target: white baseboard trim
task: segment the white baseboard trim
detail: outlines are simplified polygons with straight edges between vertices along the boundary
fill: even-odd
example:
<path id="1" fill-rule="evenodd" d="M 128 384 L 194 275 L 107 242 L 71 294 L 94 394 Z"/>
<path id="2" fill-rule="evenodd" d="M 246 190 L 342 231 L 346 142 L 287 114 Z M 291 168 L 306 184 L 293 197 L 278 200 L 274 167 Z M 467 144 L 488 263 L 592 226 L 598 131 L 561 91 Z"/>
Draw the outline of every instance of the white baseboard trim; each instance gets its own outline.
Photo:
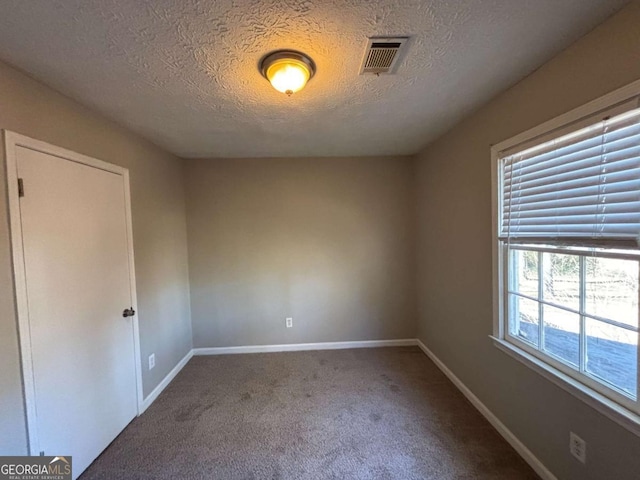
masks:
<path id="1" fill-rule="evenodd" d="M 463 394 L 472 404 L 491 424 L 498 432 L 534 470 L 543 480 L 558 480 L 536 456 L 485 406 L 453 372 L 447 368 L 445 364 L 417 338 L 416 343 L 422 350 Z"/>
<path id="2" fill-rule="evenodd" d="M 143 401 L 139 410 L 138 415 L 141 415 L 157 398 L 162 392 L 171 382 L 189 361 L 193 355 L 193 350 L 190 350 L 165 377 L 156 387 Z"/>
<path id="3" fill-rule="evenodd" d="M 413 346 L 417 345 L 417 339 L 398 339 L 392 340 L 356 341 L 332 342 L 312 343 L 292 344 L 270 345 L 239 346 L 229 347 L 193 348 L 193 354 L 197 356 L 206 355 L 240 354 L 253 353 L 282 352 L 297 351 L 320 350 L 353 349 L 358 348 Z"/>

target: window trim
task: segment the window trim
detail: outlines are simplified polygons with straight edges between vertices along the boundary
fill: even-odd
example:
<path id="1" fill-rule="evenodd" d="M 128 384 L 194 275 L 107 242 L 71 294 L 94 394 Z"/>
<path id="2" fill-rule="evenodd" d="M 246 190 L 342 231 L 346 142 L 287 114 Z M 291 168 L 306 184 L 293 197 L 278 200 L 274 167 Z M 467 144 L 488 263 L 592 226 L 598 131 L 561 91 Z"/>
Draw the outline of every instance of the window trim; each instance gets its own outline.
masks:
<path id="1" fill-rule="evenodd" d="M 493 322 L 493 333 L 490 337 L 497 348 L 543 376 L 550 381 L 633 433 L 640 436 L 640 410 L 636 411 L 628 407 L 626 402 L 615 400 L 600 392 L 600 388 L 590 386 L 591 380 L 586 376 L 587 382 L 578 379 L 575 375 L 566 373 L 560 361 L 556 366 L 552 357 L 542 358 L 524 343 L 507 334 L 505 326 L 507 280 L 508 276 L 505 246 L 498 237 L 500 227 L 498 217 L 501 210 L 499 190 L 502 180 L 499 166 L 500 152 L 510 149 L 543 135 L 579 121 L 584 118 L 640 95 L 640 79 L 632 83 L 499 143 L 491 146 L 492 190 L 492 228 Z M 639 380 L 638 385 L 640 398 L 640 364 L 638 370 Z"/>

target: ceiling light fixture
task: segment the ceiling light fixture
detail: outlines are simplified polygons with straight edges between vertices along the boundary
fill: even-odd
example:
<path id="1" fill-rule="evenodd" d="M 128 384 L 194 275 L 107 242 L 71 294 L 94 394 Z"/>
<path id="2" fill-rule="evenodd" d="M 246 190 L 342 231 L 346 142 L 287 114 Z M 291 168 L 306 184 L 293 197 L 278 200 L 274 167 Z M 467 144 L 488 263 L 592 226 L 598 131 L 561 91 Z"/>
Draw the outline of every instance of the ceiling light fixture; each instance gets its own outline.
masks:
<path id="1" fill-rule="evenodd" d="M 301 90 L 314 75 L 316 70 L 315 64 L 312 59 L 303 53 L 291 50 L 278 50 L 268 54 L 260 61 L 260 70 L 262 74 L 271 84 L 275 89 L 290 96 L 292 94 Z"/>

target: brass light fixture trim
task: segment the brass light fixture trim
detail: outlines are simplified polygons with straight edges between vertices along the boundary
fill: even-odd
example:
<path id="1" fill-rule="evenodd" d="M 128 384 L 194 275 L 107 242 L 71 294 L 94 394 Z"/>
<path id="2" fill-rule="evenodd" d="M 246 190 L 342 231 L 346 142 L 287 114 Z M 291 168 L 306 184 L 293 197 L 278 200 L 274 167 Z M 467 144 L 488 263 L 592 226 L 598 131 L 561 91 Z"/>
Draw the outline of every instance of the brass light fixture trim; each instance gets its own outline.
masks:
<path id="1" fill-rule="evenodd" d="M 315 75 L 316 69 L 315 62 L 307 55 L 301 52 L 293 50 L 276 50 L 265 55 L 261 60 L 259 65 L 259 69 L 261 73 L 272 85 L 277 90 L 290 96 L 294 93 L 301 90 L 311 78 Z"/>

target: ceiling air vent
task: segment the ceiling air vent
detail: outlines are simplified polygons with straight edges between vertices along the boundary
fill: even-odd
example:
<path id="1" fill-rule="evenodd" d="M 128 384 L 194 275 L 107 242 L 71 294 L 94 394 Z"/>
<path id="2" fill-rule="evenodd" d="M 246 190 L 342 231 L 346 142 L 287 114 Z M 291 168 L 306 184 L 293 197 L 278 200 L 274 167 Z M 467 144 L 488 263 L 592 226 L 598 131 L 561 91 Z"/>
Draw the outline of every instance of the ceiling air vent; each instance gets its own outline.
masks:
<path id="1" fill-rule="evenodd" d="M 394 69 L 397 64 L 402 46 L 406 43 L 409 37 L 373 37 L 368 39 L 368 42 L 360 72 L 360 74 L 383 74 L 394 73 Z"/>

